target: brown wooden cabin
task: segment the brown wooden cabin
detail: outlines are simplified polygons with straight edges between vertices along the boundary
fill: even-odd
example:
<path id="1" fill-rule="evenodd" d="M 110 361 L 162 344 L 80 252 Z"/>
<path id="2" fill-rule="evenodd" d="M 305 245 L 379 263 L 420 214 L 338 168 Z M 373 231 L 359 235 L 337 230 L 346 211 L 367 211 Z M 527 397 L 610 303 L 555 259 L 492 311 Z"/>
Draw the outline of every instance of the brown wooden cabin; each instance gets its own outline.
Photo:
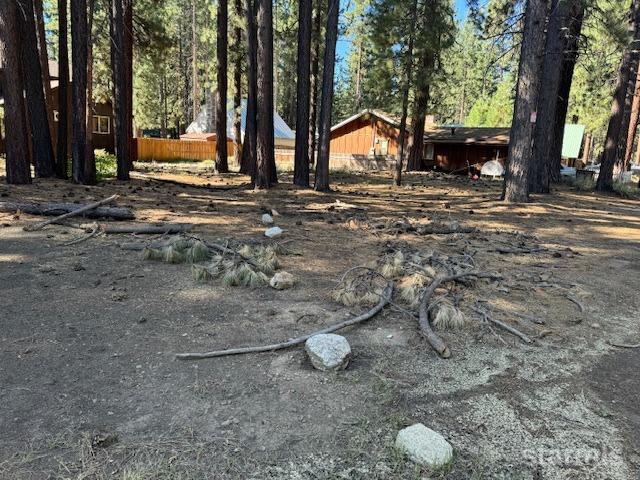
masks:
<path id="1" fill-rule="evenodd" d="M 92 119 L 93 131 L 92 140 L 94 149 L 103 149 L 110 153 L 114 153 L 115 149 L 114 133 L 113 128 L 113 108 L 110 100 L 97 102 L 92 105 Z M 49 66 L 51 81 L 51 100 L 47 108 L 53 109 L 54 125 L 52 133 L 52 138 L 55 149 L 57 139 L 58 125 L 58 106 L 59 72 L 57 62 L 49 60 Z M 69 82 L 68 93 L 68 110 L 70 118 L 72 110 L 72 86 Z M 71 156 L 71 121 L 69 117 L 68 137 L 68 155 Z M 3 129 L 0 138 L 0 153 L 4 153 L 4 146 L 2 138 L 5 134 Z"/>
<path id="2" fill-rule="evenodd" d="M 364 110 L 332 127 L 330 144 L 331 162 L 332 167 L 345 163 L 349 166 L 363 169 L 374 168 L 390 168 L 394 163 L 398 150 L 400 122 L 390 115 L 376 110 Z M 507 155 L 509 135 L 509 128 L 490 128 L 438 127 L 433 125 L 433 117 L 429 117 L 425 130 L 422 169 L 426 170 L 434 168 L 449 172 L 462 171 L 479 171 L 483 163 L 496 158 L 504 163 Z M 407 125 L 408 135 L 412 134 L 410 125 Z"/>
<path id="3" fill-rule="evenodd" d="M 389 115 L 373 110 L 365 110 L 332 127 L 331 131 L 330 148 L 331 154 L 345 154 L 365 156 L 384 156 L 397 154 L 399 131 L 399 123 Z"/>
<path id="4" fill-rule="evenodd" d="M 449 172 L 479 172 L 483 164 L 492 160 L 498 160 L 504 165 L 507 158 L 509 138 L 509 128 L 470 127 L 461 127 L 427 126 L 424 134 L 423 169 L 429 169 L 434 168 Z"/>

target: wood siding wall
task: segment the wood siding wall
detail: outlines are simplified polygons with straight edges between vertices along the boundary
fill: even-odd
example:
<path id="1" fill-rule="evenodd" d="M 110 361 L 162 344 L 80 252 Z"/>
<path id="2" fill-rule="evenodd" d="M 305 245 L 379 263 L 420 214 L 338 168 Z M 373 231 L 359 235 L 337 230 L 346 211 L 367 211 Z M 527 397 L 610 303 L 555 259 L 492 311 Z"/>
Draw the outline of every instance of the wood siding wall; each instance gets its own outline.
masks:
<path id="1" fill-rule="evenodd" d="M 216 141 L 210 141 L 181 140 L 148 138 L 136 138 L 136 155 L 137 161 L 158 161 L 156 162 L 183 160 L 215 160 L 216 150 Z M 233 156 L 233 142 L 227 141 L 228 155 Z"/>
<path id="2" fill-rule="evenodd" d="M 434 146 L 434 161 L 437 168 L 448 172 L 465 170 L 469 167 L 476 170 L 480 170 L 481 166 L 488 161 L 497 159 L 504 164 L 506 162 L 508 147 L 504 145 L 493 146 L 487 145 L 444 144 L 443 144 L 437 143 Z"/>
<path id="3" fill-rule="evenodd" d="M 381 155 L 380 148 L 383 142 L 388 142 L 386 155 L 393 155 L 397 154 L 397 141 L 399 129 L 391 126 L 386 123 L 376 119 L 367 119 L 359 118 L 331 132 L 330 149 L 330 154 L 347 154 L 361 156 L 369 156 L 373 151 L 377 155 Z"/>

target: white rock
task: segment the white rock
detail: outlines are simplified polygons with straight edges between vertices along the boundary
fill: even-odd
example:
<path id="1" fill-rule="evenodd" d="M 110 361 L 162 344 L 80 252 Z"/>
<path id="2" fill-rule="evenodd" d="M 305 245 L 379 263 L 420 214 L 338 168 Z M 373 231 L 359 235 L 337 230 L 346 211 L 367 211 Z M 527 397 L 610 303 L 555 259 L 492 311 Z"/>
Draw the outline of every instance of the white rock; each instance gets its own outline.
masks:
<path id="1" fill-rule="evenodd" d="M 351 355 L 350 345 L 344 337 L 334 334 L 320 334 L 310 337 L 305 344 L 305 349 L 313 366 L 317 369 L 325 371 L 345 369 L 350 361 Z"/>
<path id="2" fill-rule="evenodd" d="M 265 230 L 265 235 L 269 238 L 277 237 L 283 233 L 283 231 L 280 227 L 276 226 L 275 226 Z"/>
<path id="3" fill-rule="evenodd" d="M 274 224 L 273 223 L 274 221 L 272 216 L 270 214 L 266 213 L 262 215 L 262 223 L 266 225 Z"/>
<path id="4" fill-rule="evenodd" d="M 418 423 L 401 430 L 398 434 L 396 439 L 395 446 L 406 454 L 410 460 L 420 465 L 435 468 L 445 465 L 453 459 L 453 448 L 440 434 L 426 427 L 425 425 Z"/>
<path id="5" fill-rule="evenodd" d="M 269 283 L 271 287 L 280 290 L 286 289 L 290 288 L 294 286 L 296 280 L 294 276 L 288 272 L 282 271 L 274 274 Z"/>

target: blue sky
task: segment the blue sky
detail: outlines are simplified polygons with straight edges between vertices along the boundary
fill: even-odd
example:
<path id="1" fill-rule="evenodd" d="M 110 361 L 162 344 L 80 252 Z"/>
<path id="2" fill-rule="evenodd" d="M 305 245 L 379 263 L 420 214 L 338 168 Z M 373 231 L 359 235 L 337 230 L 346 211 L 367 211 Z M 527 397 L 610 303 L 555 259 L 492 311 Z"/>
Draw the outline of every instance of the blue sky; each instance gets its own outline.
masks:
<path id="1" fill-rule="evenodd" d="M 339 60 L 339 64 L 343 64 L 349 51 L 350 43 L 349 39 L 344 37 L 340 37 L 337 42 L 336 49 L 336 54 Z M 455 0 L 455 6 L 456 16 L 459 21 L 463 20 L 466 17 L 468 9 L 467 6 L 467 0 Z M 347 5 L 350 1 L 346 0 Z M 345 0 L 342 0 L 344 4 Z"/>

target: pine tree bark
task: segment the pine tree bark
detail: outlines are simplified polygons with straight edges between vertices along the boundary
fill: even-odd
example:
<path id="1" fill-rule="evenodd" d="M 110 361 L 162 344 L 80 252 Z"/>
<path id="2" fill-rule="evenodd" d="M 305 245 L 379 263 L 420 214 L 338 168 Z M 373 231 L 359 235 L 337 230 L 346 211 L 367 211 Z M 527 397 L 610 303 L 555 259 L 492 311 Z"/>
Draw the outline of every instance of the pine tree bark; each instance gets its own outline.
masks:
<path id="1" fill-rule="evenodd" d="M 394 177 L 395 186 L 401 186 L 402 180 L 402 173 L 405 150 L 407 123 L 407 118 L 409 91 L 412 81 L 413 53 L 414 35 L 417 13 L 417 0 L 414 0 L 412 7 L 410 18 L 410 30 L 407 51 L 405 54 L 405 69 L 402 88 L 402 109 L 399 136 L 399 144 Z"/>
<path id="2" fill-rule="evenodd" d="M 17 3 L 12 1 L 1 1 L 0 6 L 0 85 L 4 98 L 5 151 L 6 157 L 6 181 L 10 184 L 31 184 L 29 145 L 27 133 L 27 117 L 23 93 L 24 87 L 24 80 L 21 61 L 21 41 L 20 22 Z"/>
<path id="3" fill-rule="evenodd" d="M 59 65 L 58 110 L 58 126 L 56 148 L 56 160 L 55 171 L 58 178 L 66 179 L 68 176 L 68 168 L 67 164 L 68 154 L 69 117 L 68 104 L 69 70 L 67 14 L 67 0 L 58 0 L 58 49 Z"/>
<path id="4" fill-rule="evenodd" d="M 117 179 L 122 180 L 129 180 L 129 173 L 132 163 L 130 146 L 132 142 L 130 138 L 132 134 L 132 126 L 128 120 L 129 116 L 129 81 L 128 62 L 129 47 L 126 42 L 130 36 L 126 33 L 127 27 L 125 18 L 127 14 L 127 0 L 111 0 L 111 51 L 113 82 L 114 131 L 117 168 Z"/>
<path id="5" fill-rule="evenodd" d="M 327 20 L 325 38 L 325 46 L 323 66 L 323 71 L 322 94 L 320 107 L 319 128 L 318 157 L 316 168 L 316 172 L 314 189 L 317 191 L 329 191 L 330 187 L 329 180 L 330 136 L 334 80 L 335 56 L 338 28 L 339 4 L 339 0 L 328 0 Z"/>
<path id="6" fill-rule="evenodd" d="M 309 133 L 310 75 L 310 66 L 312 15 L 312 0 L 299 0 L 298 29 L 297 74 L 297 96 L 296 119 L 295 154 L 294 167 L 294 184 L 304 187 L 309 187 Z"/>
<path id="7" fill-rule="evenodd" d="M 565 48 L 567 43 L 565 30 L 570 12 L 569 0 L 553 0 L 547 28 L 547 35 L 542 69 L 541 90 L 545 94 L 540 96 L 537 107 L 537 118 L 534 128 L 534 135 L 531 168 L 529 176 L 529 193 L 549 193 L 549 167 L 548 160 L 552 143 L 558 140 L 555 136 L 555 116 L 561 80 Z"/>
<path id="8" fill-rule="evenodd" d="M 218 173 L 228 173 L 227 128 L 227 71 L 228 61 L 227 46 L 228 24 L 228 0 L 218 0 L 217 17 L 216 52 L 217 66 L 216 112 L 216 122 L 215 126 L 216 134 L 216 153 L 215 168 Z"/>
<path id="9" fill-rule="evenodd" d="M 623 117 L 621 125 L 621 133 L 619 138 L 618 151 L 616 158 L 616 163 L 614 167 L 614 172 L 622 172 L 627 171 L 628 167 L 625 162 L 627 154 L 627 139 L 631 125 L 631 121 L 634 96 L 635 96 L 637 75 L 638 70 L 638 60 L 636 59 L 629 76 L 627 87 L 627 92 L 625 100 Z"/>
<path id="10" fill-rule="evenodd" d="M 52 136 L 52 144 L 55 152 L 55 138 L 53 137 L 54 127 L 54 121 L 53 106 L 54 104 L 52 92 L 47 49 L 45 27 L 43 7 L 42 0 L 34 0 L 34 8 L 36 23 L 37 42 L 39 57 L 42 73 L 42 79 L 43 87 L 46 103 L 47 115 L 50 133 Z"/>
<path id="11" fill-rule="evenodd" d="M 275 164 L 274 151 L 273 98 L 273 17 L 271 0 L 257 0 L 257 46 L 257 84 L 261 86 L 257 91 L 257 123 L 256 164 L 255 187 L 259 189 L 269 188 L 273 182 L 273 168 Z"/>
<path id="12" fill-rule="evenodd" d="M 242 103 L 242 29 L 239 20 L 243 18 L 242 4 L 242 0 L 234 0 L 235 25 L 234 30 L 234 47 L 235 51 L 233 59 L 234 63 L 234 75 L 233 79 L 234 91 L 233 103 L 234 113 L 233 119 L 234 149 L 234 162 L 236 166 L 241 166 L 242 148 L 242 136 L 241 125 Z"/>
<path id="13" fill-rule="evenodd" d="M 309 142 L 308 157 L 309 166 L 315 164 L 316 144 L 317 108 L 319 77 L 320 43 L 322 8 L 322 0 L 315 0 L 315 12 L 313 22 L 311 58 L 310 89 L 309 122 L 308 144 Z"/>
<path id="14" fill-rule="evenodd" d="M 88 139 L 87 130 L 87 92 L 88 80 L 87 76 L 88 60 L 88 45 L 87 0 L 71 0 L 71 23 L 72 69 L 72 170 L 73 180 L 77 183 L 86 184 L 91 180 L 86 177 L 85 166 L 87 162 Z"/>
<path id="15" fill-rule="evenodd" d="M 247 108 L 245 124 L 244 147 L 242 153 L 240 172 L 252 176 L 252 182 L 255 182 L 256 164 L 257 152 L 256 154 L 257 142 L 257 32 L 255 14 L 255 7 L 254 0 L 244 0 L 246 21 L 247 36 Z"/>
<path id="16" fill-rule="evenodd" d="M 568 38 L 565 49 L 565 53 L 561 71 L 560 84 L 557 99 L 555 117 L 553 121 L 553 126 L 554 138 L 551 142 L 547 163 L 548 174 L 551 182 L 560 182 L 561 158 L 562 146 L 565 126 L 574 71 L 578 56 L 578 50 L 584 15 L 584 5 L 578 1 L 574 3 L 566 31 Z"/>
<path id="17" fill-rule="evenodd" d="M 92 30 L 95 5 L 95 0 L 88 0 L 88 6 L 87 29 L 88 33 L 87 44 L 87 74 L 86 115 L 85 119 L 86 129 L 86 148 L 84 170 L 85 182 L 88 184 L 95 184 L 97 180 L 96 175 L 96 169 L 95 156 L 93 146 L 93 117 L 94 113 L 93 90 L 93 35 Z"/>
<path id="18" fill-rule="evenodd" d="M 613 187 L 613 171 L 618 151 L 618 147 L 622 130 L 622 121 L 625 98 L 627 93 L 627 86 L 632 73 L 637 67 L 638 51 L 637 46 L 640 42 L 640 0 L 633 0 L 629 14 L 629 29 L 632 33 L 632 41 L 625 51 L 620 66 L 613 98 L 605 142 L 605 145 L 595 190 L 602 191 L 611 191 Z"/>
<path id="19" fill-rule="evenodd" d="M 412 128 L 413 132 L 412 137 L 407 166 L 408 171 L 421 170 L 424 147 L 424 135 L 426 116 L 430 94 L 430 78 L 434 63 L 434 56 L 431 51 L 425 50 L 422 55 L 421 66 L 421 79 L 416 86 L 412 119 Z"/>
<path id="20" fill-rule="evenodd" d="M 191 42 L 192 52 L 191 56 L 192 70 L 191 74 L 192 98 L 192 121 L 195 121 L 199 113 L 200 105 L 198 75 L 197 54 L 198 48 L 197 25 L 196 4 L 196 0 L 191 0 L 192 12 L 192 21 Z"/>
<path id="21" fill-rule="evenodd" d="M 133 168 L 134 152 L 133 127 L 133 45 L 134 41 L 133 22 L 133 0 L 124 0 L 124 53 L 125 67 L 124 71 L 125 83 L 125 105 L 124 128 L 126 139 L 126 158 L 127 178 L 129 173 Z"/>
<path id="22" fill-rule="evenodd" d="M 623 163 L 623 170 L 628 170 L 630 166 L 635 140 L 636 138 L 640 112 L 640 69 L 639 67 L 636 77 L 635 86 L 634 86 L 629 125 L 627 133 L 625 152 Z"/>
<path id="23" fill-rule="evenodd" d="M 42 80 L 42 70 L 39 58 L 33 2 L 32 0 L 17 0 L 18 4 L 21 29 L 22 53 L 22 60 L 28 117 L 30 123 L 33 154 L 33 158 L 35 165 L 35 173 L 37 177 L 49 177 L 54 175 L 55 167 L 55 161 Z"/>
<path id="24" fill-rule="evenodd" d="M 531 167 L 531 161 L 533 129 L 533 119 L 531 115 L 535 113 L 540 85 L 542 57 L 545 43 L 545 21 L 549 3 L 545 0 L 528 0 L 525 8 L 524 29 L 521 46 L 516 95 L 508 152 L 508 159 L 503 190 L 503 199 L 508 202 L 526 202 L 529 198 L 529 175 Z"/>

